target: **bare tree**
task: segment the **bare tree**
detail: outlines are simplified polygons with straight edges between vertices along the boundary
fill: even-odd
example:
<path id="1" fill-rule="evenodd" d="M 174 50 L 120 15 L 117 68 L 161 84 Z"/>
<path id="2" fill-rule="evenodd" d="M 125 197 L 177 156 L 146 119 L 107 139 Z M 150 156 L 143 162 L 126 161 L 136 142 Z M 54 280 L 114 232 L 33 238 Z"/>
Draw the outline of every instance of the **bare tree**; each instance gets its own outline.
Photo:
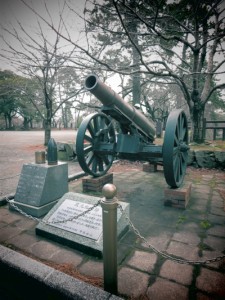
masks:
<path id="1" fill-rule="evenodd" d="M 9 59 L 16 69 L 26 77 L 35 79 L 35 83 L 38 85 L 40 93 L 36 94 L 36 99 L 30 96 L 30 100 L 41 117 L 43 121 L 45 132 L 44 144 L 47 145 L 51 135 L 51 123 L 59 108 L 65 103 L 78 95 L 81 90 L 81 88 L 74 89 L 70 96 L 59 103 L 57 103 L 57 97 L 56 88 L 58 83 L 57 78 L 60 69 L 64 67 L 68 61 L 68 57 L 72 54 L 73 49 L 66 53 L 62 51 L 62 38 L 60 37 L 61 27 L 61 23 L 57 26 L 57 31 L 52 31 L 50 37 L 46 34 L 42 23 L 37 18 L 37 28 L 35 32 L 25 28 L 19 21 L 16 26 L 10 29 L 3 26 L 3 31 L 5 34 L 1 37 L 7 47 L 4 53 L 0 55 L 5 58 Z M 39 101 L 41 98 L 41 107 Z M 43 111 L 42 107 L 46 108 Z M 9 39 L 6 38 L 8 35 Z"/>
<path id="2" fill-rule="evenodd" d="M 75 47 L 79 54 L 79 63 L 76 55 L 69 58 L 76 66 L 83 70 L 87 67 L 93 71 L 99 69 L 117 73 L 127 76 L 133 76 L 141 74 L 143 79 L 150 75 L 152 80 L 161 84 L 176 84 L 182 92 L 183 97 L 187 104 L 193 124 L 193 141 L 200 142 L 204 141 L 203 130 L 203 121 L 205 106 L 215 92 L 225 87 L 225 83 L 216 81 L 219 75 L 224 74 L 223 68 L 225 64 L 224 56 L 225 51 L 224 44 L 225 31 L 224 26 L 224 9 L 222 0 L 192 1 L 181 0 L 172 2 L 165 0 L 161 1 L 125 0 L 89 1 L 85 2 L 97 11 L 107 3 L 108 17 L 108 27 L 101 23 L 100 17 L 98 28 L 100 32 L 107 32 L 108 48 L 106 42 L 98 44 L 87 32 L 87 43 L 83 45 L 77 42 L 69 31 L 65 19 L 63 23 L 65 29 L 63 35 L 52 22 L 45 21 L 43 17 L 39 16 L 55 33 Z M 123 60 L 124 56 L 129 55 L 129 49 L 125 47 L 126 43 L 130 44 L 130 49 L 134 49 L 139 58 L 130 64 L 130 60 Z M 117 57 L 110 60 L 105 59 L 111 46 L 116 52 Z M 119 26 L 110 25 L 111 18 L 121 21 Z M 135 20 L 136 27 L 130 25 L 127 18 L 129 14 L 129 20 Z M 120 36 L 120 42 L 110 38 L 110 37 Z M 86 23 L 90 24 L 88 19 L 85 19 Z M 216 55 L 220 55 L 220 61 Z M 74 11 L 77 17 L 79 15 Z"/>

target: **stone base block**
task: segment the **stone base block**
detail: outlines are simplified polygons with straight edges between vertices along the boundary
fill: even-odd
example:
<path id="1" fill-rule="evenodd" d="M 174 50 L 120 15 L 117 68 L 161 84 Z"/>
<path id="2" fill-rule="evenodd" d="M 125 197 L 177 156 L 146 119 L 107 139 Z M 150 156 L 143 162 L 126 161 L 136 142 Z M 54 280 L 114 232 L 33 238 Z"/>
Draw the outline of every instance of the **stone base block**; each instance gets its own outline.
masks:
<path id="1" fill-rule="evenodd" d="M 22 171 L 19 180 L 14 200 L 14 203 L 25 212 L 35 217 L 39 217 L 47 213 L 57 201 L 59 199 L 66 193 L 68 192 L 68 164 L 63 162 L 58 162 L 58 165 L 39 164 L 35 164 L 31 163 L 23 165 Z"/>
<path id="2" fill-rule="evenodd" d="M 83 192 L 101 192 L 104 185 L 108 183 L 113 183 L 113 173 L 108 173 L 110 174 L 106 174 L 100 177 L 95 178 L 90 176 L 82 179 Z"/>
<path id="3" fill-rule="evenodd" d="M 143 171 L 145 172 L 154 173 L 152 172 L 157 172 L 157 163 L 147 163 L 149 162 L 143 164 Z"/>
<path id="4" fill-rule="evenodd" d="M 175 189 L 169 188 L 169 187 L 164 190 L 164 205 L 166 206 L 170 206 L 178 208 L 186 208 L 190 198 L 191 192 L 191 188 L 192 184 L 190 183 L 185 183 L 179 188 Z"/>
<path id="5" fill-rule="evenodd" d="M 143 164 L 143 171 L 146 172 L 153 173 L 159 171 L 163 171 L 163 165 L 160 163 L 155 162 L 153 163 L 152 163 L 147 162 Z"/>
<path id="6" fill-rule="evenodd" d="M 11 204 L 15 205 L 17 207 L 29 215 L 39 218 L 43 216 L 48 213 L 51 208 L 56 204 L 57 204 L 58 200 L 53 201 L 47 204 L 43 205 L 39 207 L 37 207 L 30 205 L 14 201 L 15 200 L 10 200 L 9 208 L 11 210 L 17 211 L 14 207 L 10 205 Z"/>

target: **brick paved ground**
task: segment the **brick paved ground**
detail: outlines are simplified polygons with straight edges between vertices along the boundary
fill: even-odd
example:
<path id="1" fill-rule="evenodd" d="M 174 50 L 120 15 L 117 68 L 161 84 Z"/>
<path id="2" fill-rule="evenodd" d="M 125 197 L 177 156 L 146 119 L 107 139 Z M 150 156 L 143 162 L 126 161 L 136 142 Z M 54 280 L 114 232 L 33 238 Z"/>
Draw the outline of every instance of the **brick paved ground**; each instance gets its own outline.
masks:
<path id="1" fill-rule="evenodd" d="M 189 169 L 185 180 L 192 182 L 191 198 L 186 210 L 163 206 L 165 182 L 162 171 L 152 174 L 143 172 L 134 167 L 126 172 L 114 170 L 114 183 L 117 187 L 119 199 L 130 203 L 130 218 L 134 224 L 147 241 L 148 245 L 131 230 L 119 241 L 118 247 L 119 281 L 119 293 L 126 298 L 139 299 L 194 299 L 198 300 L 207 299 L 225 299 L 225 260 L 205 265 L 180 264 L 153 252 L 149 247 L 150 244 L 165 253 L 184 260 L 205 260 L 225 254 L 225 212 L 223 207 L 224 203 L 221 193 L 225 188 L 224 173 L 215 171 L 205 173 Z M 69 264 L 85 276 L 103 278 L 103 264 L 101 260 L 35 235 L 35 227 L 37 223 L 14 212 L 9 211 L 7 205 L 0 207 L 0 243 L 49 263 Z M 81 180 L 70 182 L 70 191 L 82 192 Z"/>

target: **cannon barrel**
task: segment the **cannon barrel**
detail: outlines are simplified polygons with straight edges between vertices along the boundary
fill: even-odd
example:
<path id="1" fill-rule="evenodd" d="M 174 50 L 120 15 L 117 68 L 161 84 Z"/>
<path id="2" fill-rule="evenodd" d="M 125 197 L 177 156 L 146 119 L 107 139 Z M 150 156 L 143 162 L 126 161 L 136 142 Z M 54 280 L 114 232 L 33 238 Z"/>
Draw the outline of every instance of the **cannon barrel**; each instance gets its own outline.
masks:
<path id="1" fill-rule="evenodd" d="M 91 74 L 86 78 L 84 83 L 85 89 L 89 91 L 97 98 L 101 101 L 104 106 L 115 108 L 117 110 L 134 124 L 135 127 L 143 134 L 149 138 L 153 141 L 155 134 L 155 128 L 154 124 L 139 111 L 131 105 L 124 101 L 122 97 L 121 97 L 105 84 L 99 80 L 98 76 Z"/>

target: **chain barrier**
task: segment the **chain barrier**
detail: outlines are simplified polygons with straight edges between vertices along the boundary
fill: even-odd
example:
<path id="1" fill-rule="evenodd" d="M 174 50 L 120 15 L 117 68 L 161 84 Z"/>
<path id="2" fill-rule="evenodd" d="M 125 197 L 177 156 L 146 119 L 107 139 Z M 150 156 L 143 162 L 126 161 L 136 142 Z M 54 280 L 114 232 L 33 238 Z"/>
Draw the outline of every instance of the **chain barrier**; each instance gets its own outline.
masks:
<path id="1" fill-rule="evenodd" d="M 14 178 L 20 175 L 21 173 L 15 175 L 14 176 L 2 178 L 0 178 L 0 180 L 5 180 L 9 179 Z"/>
<path id="2" fill-rule="evenodd" d="M 101 204 L 101 200 L 100 200 L 95 204 L 83 212 L 70 218 L 58 221 L 51 221 L 51 222 L 40 219 L 32 216 L 28 214 L 21 209 L 13 203 L 12 203 L 8 197 L 6 197 L 6 200 L 10 206 L 14 208 L 17 211 L 24 216 L 28 218 L 46 225 L 57 224 L 64 223 L 75 220 L 85 215 L 93 210 L 99 205 Z"/>
<path id="3" fill-rule="evenodd" d="M 118 206 L 119 210 L 120 208 L 121 213 L 124 213 L 125 217 L 127 220 L 131 228 L 134 232 L 140 239 L 144 241 L 144 242 L 151 250 L 157 254 L 158 254 L 163 257 L 178 263 L 180 264 L 197 265 L 203 265 L 219 261 L 225 258 L 225 255 L 220 256 L 210 259 L 208 259 L 204 261 L 196 261 L 180 259 L 167 254 L 157 249 L 152 245 L 149 243 L 145 237 L 141 235 L 139 231 L 134 225 L 127 214 L 124 211 L 121 205 L 119 203 Z"/>
<path id="4" fill-rule="evenodd" d="M 143 240 L 146 245 L 154 252 L 167 259 L 171 260 L 180 264 L 195 265 L 203 265 L 215 262 L 217 262 L 225 258 L 225 255 L 220 256 L 202 261 L 186 260 L 177 258 L 163 252 L 157 249 L 152 245 L 148 242 L 146 238 L 140 234 L 139 230 L 135 227 L 133 223 L 125 212 L 120 204 L 118 204 L 118 208 L 120 209 L 121 213 L 124 213 L 125 217 L 136 236 Z M 101 200 L 100 200 L 95 204 L 83 212 L 70 218 L 58 221 L 51 221 L 53 222 L 45 221 L 43 220 L 32 216 L 28 214 L 12 203 L 8 197 L 6 197 L 6 200 L 9 204 L 12 207 L 17 211 L 26 217 L 44 224 L 47 225 L 55 224 L 64 223 L 75 220 L 85 215 L 93 210 L 99 205 L 101 204 Z"/>

